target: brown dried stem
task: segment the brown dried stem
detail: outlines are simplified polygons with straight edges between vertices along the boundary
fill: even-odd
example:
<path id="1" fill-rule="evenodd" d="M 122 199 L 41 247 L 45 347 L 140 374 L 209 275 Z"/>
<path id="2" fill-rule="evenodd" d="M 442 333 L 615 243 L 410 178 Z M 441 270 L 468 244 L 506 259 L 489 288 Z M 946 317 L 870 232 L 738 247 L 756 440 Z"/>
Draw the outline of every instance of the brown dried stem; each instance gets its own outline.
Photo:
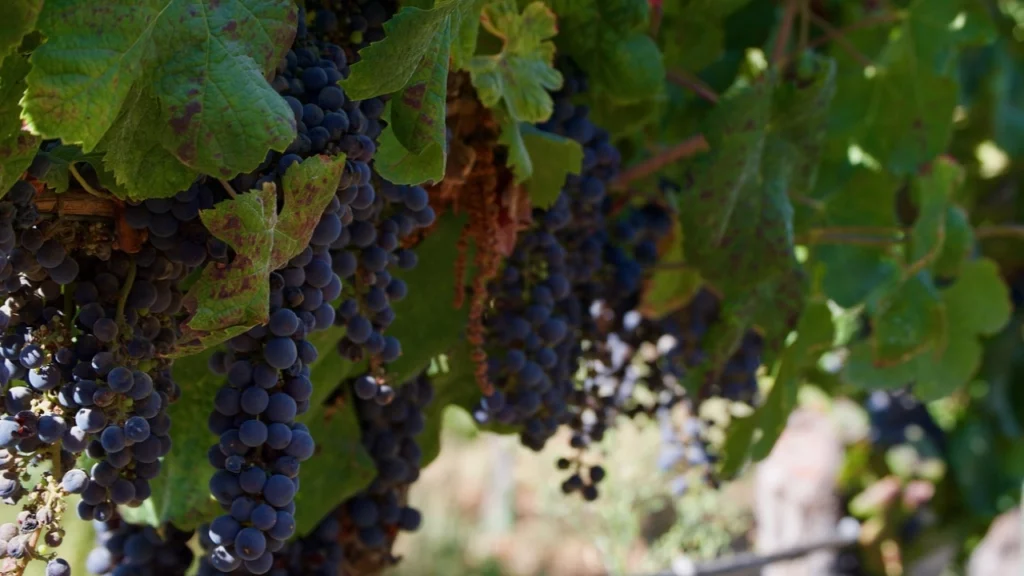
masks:
<path id="1" fill-rule="evenodd" d="M 611 189 L 625 190 L 631 182 L 644 178 L 662 169 L 668 165 L 703 152 L 710 150 L 710 145 L 701 133 L 681 142 L 638 164 L 622 172 L 611 183 Z"/>

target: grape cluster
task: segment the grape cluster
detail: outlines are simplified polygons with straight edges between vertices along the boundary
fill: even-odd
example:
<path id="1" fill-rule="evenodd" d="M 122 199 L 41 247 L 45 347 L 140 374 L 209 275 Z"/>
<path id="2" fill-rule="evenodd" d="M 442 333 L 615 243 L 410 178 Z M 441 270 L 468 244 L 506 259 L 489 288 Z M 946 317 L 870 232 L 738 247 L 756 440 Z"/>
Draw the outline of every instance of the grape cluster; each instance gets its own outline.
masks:
<path id="1" fill-rule="evenodd" d="M 370 44 L 381 40 L 386 36 L 382 25 L 397 12 L 399 5 L 398 0 L 315 0 L 306 4 L 311 18 L 311 26 L 318 36 L 334 43 L 344 48 L 351 62 L 358 62 L 358 51 Z"/>
<path id="2" fill-rule="evenodd" d="M 212 208 L 217 203 L 228 198 L 227 192 L 220 186 L 213 184 L 206 178 L 202 178 L 187 189 L 178 193 L 174 197 L 148 199 L 142 202 L 127 205 L 124 210 L 124 221 L 134 229 L 148 231 L 148 242 L 171 262 L 193 269 L 201 266 L 208 261 L 227 262 L 232 256 L 230 248 L 226 243 L 211 235 L 199 218 L 200 211 Z"/>
<path id="3" fill-rule="evenodd" d="M 539 451 L 561 425 L 571 424 L 575 416 L 570 406 L 577 389 L 575 380 L 582 349 L 582 338 L 598 328 L 590 312 L 591 304 L 601 298 L 609 258 L 618 258 L 622 265 L 612 275 L 617 284 L 613 293 L 634 293 L 640 286 L 640 271 L 626 255 L 619 255 L 605 232 L 605 213 L 610 209 L 606 187 L 618 171 L 620 158 L 607 133 L 591 124 L 587 107 L 571 103 L 574 95 L 586 89 L 576 77 L 567 75 L 564 89 L 556 94 L 553 118 L 539 128 L 576 140 L 584 149 L 583 173 L 569 176 L 557 200 L 549 209 L 533 209 L 533 226 L 520 234 L 501 274 L 487 287 L 494 307 L 485 317 L 488 357 L 488 380 L 495 385 L 493 393 L 484 397 L 475 415 L 480 420 L 492 419 L 505 424 L 522 425 L 521 440 L 525 446 Z"/>
<path id="4" fill-rule="evenodd" d="M 915 433 L 910 431 L 916 429 L 932 442 L 942 452 L 946 452 L 948 440 L 945 433 L 932 417 L 926 406 L 909 391 L 899 390 L 895 391 L 873 391 L 864 402 L 870 423 L 870 441 L 874 446 L 884 449 L 910 441 Z"/>
<path id="5" fill-rule="evenodd" d="M 118 576 L 131 574 L 137 576 L 185 576 L 192 562 L 194 555 L 188 544 L 193 532 L 180 530 L 170 524 L 165 524 L 160 531 L 152 527 L 131 524 L 117 516 L 105 522 L 93 520 L 93 526 L 96 537 L 96 545 L 87 557 L 85 566 L 89 573 L 101 576 Z"/>
<path id="6" fill-rule="evenodd" d="M 170 451 L 168 405 L 180 396 L 180 390 L 170 377 L 170 362 L 164 358 L 176 345 L 183 296 L 176 284 L 193 269 L 188 264 L 173 261 L 152 245 L 143 243 L 131 254 L 111 249 L 116 230 L 113 222 L 84 219 L 64 219 L 38 213 L 35 185 L 19 180 L 0 204 L 0 296 L 4 299 L 6 313 L 0 313 L 0 384 L 4 385 L 0 421 L 0 497 L 8 504 L 22 503 L 30 535 L 46 529 L 51 546 L 59 543 L 64 501 L 52 495 L 81 494 L 77 514 L 84 519 L 111 520 L 117 505 L 138 506 L 150 495 L 149 481 L 160 473 L 159 459 Z M 47 463 L 50 467 L 32 487 L 27 486 L 29 468 Z M 12 558 L 20 562 L 34 554 L 8 542 Z M 41 153 L 29 171 L 29 175 L 45 173 L 48 161 Z M 84 453 L 95 462 L 89 471 L 76 468 L 76 458 Z"/>
<path id="7" fill-rule="evenodd" d="M 391 388 L 387 398 L 355 399 L 355 410 L 360 422 L 362 442 L 374 460 L 378 474 L 366 489 L 345 501 L 329 514 L 309 533 L 288 543 L 275 543 L 267 560 L 267 573 L 273 576 L 340 576 L 345 574 L 345 566 L 362 562 L 391 562 L 390 545 L 398 531 L 416 531 L 422 522 L 420 512 L 404 503 L 407 489 L 419 477 L 422 455 L 416 436 L 423 430 L 425 423 L 424 410 L 433 398 L 433 387 L 425 374 L 396 389 Z M 236 545 L 243 521 L 219 519 L 199 531 L 202 545 L 209 553 L 200 561 L 199 576 L 252 573 L 253 566 L 224 562 L 223 540 L 224 526 L 236 531 Z M 360 377 L 351 383 L 352 391 L 359 386 Z M 254 509 L 249 515 L 255 523 L 257 513 Z"/>
<path id="8" fill-rule="evenodd" d="M 360 421 L 362 442 L 373 459 L 377 470 L 377 475 L 365 491 L 354 496 L 342 504 L 340 511 L 344 527 L 354 531 L 358 545 L 372 550 L 385 548 L 397 530 L 414 531 L 420 527 L 421 517 L 419 511 L 403 504 L 406 489 L 419 478 L 422 453 L 416 438 L 425 428 L 425 408 L 433 400 L 434 392 L 430 379 L 424 374 L 400 387 L 386 403 L 378 397 L 368 400 L 357 397 L 355 409 Z M 360 378 L 353 385 L 355 390 L 360 386 Z"/>

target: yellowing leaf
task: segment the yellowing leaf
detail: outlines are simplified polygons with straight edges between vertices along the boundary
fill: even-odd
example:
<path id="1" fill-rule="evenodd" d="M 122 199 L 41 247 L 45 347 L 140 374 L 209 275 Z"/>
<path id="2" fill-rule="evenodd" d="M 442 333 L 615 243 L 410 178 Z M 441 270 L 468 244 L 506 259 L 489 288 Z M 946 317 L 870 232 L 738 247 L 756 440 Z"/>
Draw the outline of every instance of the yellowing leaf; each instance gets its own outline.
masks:
<path id="1" fill-rule="evenodd" d="M 551 39 L 557 32 L 555 14 L 541 2 L 535 2 L 527 6 L 520 15 L 512 0 L 499 0 L 484 7 L 482 23 L 485 29 L 503 41 L 503 48 L 498 54 L 473 57 L 469 63 L 468 68 L 481 101 L 489 108 L 493 108 L 503 101 L 508 112 L 515 121 L 535 123 L 546 121 L 553 112 L 553 101 L 549 92 L 561 88 L 563 80 L 561 73 L 553 67 L 555 47 Z"/>

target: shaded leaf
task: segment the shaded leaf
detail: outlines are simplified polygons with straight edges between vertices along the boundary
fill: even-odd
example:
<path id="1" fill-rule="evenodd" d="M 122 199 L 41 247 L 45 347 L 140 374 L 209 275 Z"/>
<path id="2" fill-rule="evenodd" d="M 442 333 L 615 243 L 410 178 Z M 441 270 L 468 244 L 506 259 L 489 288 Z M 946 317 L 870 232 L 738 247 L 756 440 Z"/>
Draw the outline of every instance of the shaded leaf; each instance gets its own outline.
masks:
<path id="1" fill-rule="evenodd" d="M 170 406 L 168 413 L 172 420 L 171 437 L 175 448 L 162 461 L 161 474 L 151 481 L 152 496 L 139 508 L 120 507 L 120 513 L 128 522 L 157 526 L 165 522 L 173 522 L 179 529 L 190 530 L 222 513 L 221 508 L 210 494 L 208 484 L 214 470 L 207 460 L 207 451 L 218 439 L 208 431 L 207 422 L 215 394 L 223 383 L 224 377 L 213 373 L 208 366 L 211 351 L 177 359 L 173 366 L 173 378 L 182 387 L 182 399 Z"/>
<path id="2" fill-rule="evenodd" d="M 669 238 L 669 248 L 659 259 L 659 263 L 650 279 L 646 281 L 638 309 L 648 318 L 660 318 L 685 306 L 700 289 L 704 282 L 697 270 L 684 266 L 684 249 L 685 239 L 682 228 L 676 219 L 673 224 L 673 231 Z"/>
<path id="3" fill-rule="evenodd" d="M 98 149 L 104 151 L 103 162 L 105 169 L 113 173 L 117 182 L 124 190 L 117 195 L 123 199 L 142 200 L 149 198 L 166 198 L 188 188 L 199 175 L 196 171 L 181 163 L 161 142 L 159 134 L 149 127 L 153 119 L 160 114 L 159 104 L 156 99 L 136 89 L 128 98 L 120 116 L 98 145 Z"/>
<path id="4" fill-rule="evenodd" d="M 14 51 L 21 44 L 23 37 L 32 31 L 36 27 L 36 22 L 43 5 L 43 0 L 7 0 L 4 5 L 3 24 L 0 28 L 0 62 Z"/>
<path id="5" fill-rule="evenodd" d="M 936 276 L 949 277 L 955 277 L 959 275 L 962 268 L 972 253 L 975 245 L 974 229 L 965 210 L 959 206 L 951 205 L 946 208 L 945 221 L 945 241 L 942 246 L 942 250 L 934 263 L 933 269 Z"/>
<path id="6" fill-rule="evenodd" d="M 404 7 L 384 24 L 385 38 L 368 46 L 360 51 L 360 61 L 352 65 L 349 77 L 341 83 L 349 99 L 362 100 L 399 91 L 405 87 L 420 67 L 423 60 L 430 51 L 436 36 L 442 34 L 449 25 L 449 19 L 453 14 L 467 10 L 461 17 L 470 18 L 475 1 L 471 0 L 440 0 L 430 9 L 408 6 Z"/>
<path id="7" fill-rule="evenodd" d="M 25 88 L 25 76 L 29 73 L 30 66 L 27 57 L 19 53 L 12 53 L 2 60 L 0 67 L 0 197 L 6 194 L 32 162 L 40 142 L 39 138 L 23 130 L 20 118 L 21 109 L 19 101 Z M 0 50 L 0 59 L 4 51 Z M 0 40 L 4 34 L 0 33 Z"/>
<path id="8" fill-rule="evenodd" d="M 946 309 L 929 275 L 925 273 L 919 273 L 883 289 L 871 313 L 873 328 L 871 343 L 875 364 L 882 366 L 906 363 L 941 343 L 946 333 Z"/>
<path id="9" fill-rule="evenodd" d="M 937 260 L 945 243 L 947 210 L 957 190 L 962 184 L 965 176 L 962 167 L 949 157 L 940 157 L 925 170 L 914 180 L 912 191 L 918 210 L 918 215 L 910 232 L 911 248 L 908 265 L 916 267 L 922 267 Z"/>
<path id="10" fill-rule="evenodd" d="M 647 2 L 632 0 L 595 0 L 591 2 L 581 2 L 574 0 L 546 0 L 558 16 L 560 33 L 557 39 L 560 52 L 568 55 L 586 72 L 593 92 L 601 92 L 620 105 L 651 100 L 662 91 L 665 72 L 662 56 L 654 40 L 647 35 L 649 11 Z"/>
<path id="11" fill-rule="evenodd" d="M 538 208 L 549 208 L 557 199 L 569 174 L 580 174 L 582 168 L 583 150 L 579 143 L 573 140 L 540 130 L 528 124 L 522 124 L 520 128 L 523 143 L 534 168 L 532 175 L 524 184 L 530 196 L 531 205 Z"/>
<path id="12" fill-rule="evenodd" d="M 391 121 L 389 125 L 398 141 L 410 152 L 419 154 L 432 145 L 444 150 L 447 145 L 445 123 L 449 52 L 451 40 L 450 25 L 446 22 L 438 35 L 433 38 L 419 65 L 407 83 L 392 99 Z"/>
<path id="13" fill-rule="evenodd" d="M 856 230 L 863 227 L 885 229 L 898 227 L 895 209 L 896 193 L 900 185 L 899 181 L 887 173 L 873 171 L 858 165 L 850 175 L 844 175 L 842 187 L 826 201 L 824 226 L 834 230 L 848 232 L 837 235 L 835 242 L 819 242 L 813 248 L 813 257 L 826 265 L 821 285 L 826 295 L 842 307 L 851 308 L 863 302 L 870 294 L 899 273 L 899 267 L 885 246 L 863 246 L 854 244 L 860 237 Z M 851 243 L 844 243 L 848 237 Z"/>
<path id="14" fill-rule="evenodd" d="M 329 407 L 318 406 L 307 413 L 305 420 L 316 443 L 315 455 L 302 464 L 302 485 L 295 498 L 296 510 L 295 514 L 297 534 L 304 535 L 314 529 L 319 522 L 339 504 L 364 488 L 373 480 L 377 471 L 374 461 L 363 446 L 359 422 L 351 399 L 347 394 Z"/>
<path id="15" fill-rule="evenodd" d="M 403 184 L 416 185 L 426 182 L 439 182 L 444 176 L 446 149 L 436 144 L 430 144 L 421 153 L 414 153 L 405 148 L 397 138 L 390 123 L 392 102 L 388 102 L 381 119 L 387 123 L 378 140 L 379 144 L 374 159 L 374 167 L 377 173 L 394 184 Z"/>

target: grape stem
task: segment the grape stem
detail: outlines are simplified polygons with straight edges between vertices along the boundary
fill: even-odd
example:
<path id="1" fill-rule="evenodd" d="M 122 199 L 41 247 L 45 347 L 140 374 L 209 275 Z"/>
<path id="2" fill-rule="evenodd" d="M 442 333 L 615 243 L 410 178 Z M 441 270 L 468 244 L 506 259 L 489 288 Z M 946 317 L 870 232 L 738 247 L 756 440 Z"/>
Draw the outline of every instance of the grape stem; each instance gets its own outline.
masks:
<path id="1" fill-rule="evenodd" d="M 786 0 L 785 9 L 778 31 L 777 29 L 774 47 L 772 53 L 771 62 L 775 65 L 776 69 L 780 69 L 787 63 L 786 54 L 786 49 L 791 39 L 793 26 L 800 4 L 800 0 Z"/>
<path id="2" fill-rule="evenodd" d="M 649 176 L 659 171 L 668 165 L 703 152 L 710 150 L 710 146 L 702 134 L 698 134 L 683 141 L 623 171 L 611 183 L 612 189 L 625 190 L 629 183 Z"/>
<path id="3" fill-rule="evenodd" d="M 137 266 L 134 256 L 130 261 L 130 267 L 119 297 L 117 307 L 117 314 L 118 322 L 123 325 L 125 321 L 124 318 L 124 311 L 127 299 L 132 288 L 136 276 Z"/>
<path id="4" fill-rule="evenodd" d="M 874 66 L 874 62 L 869 58 L 858 50 L 849 40 L 826 20 L 820 16 L 811 12 L 810 17 L 811 21 L 820 28 L 835 41 L 838 46 L 854 59 L 858 61 L 864 68 Z"/>
<path id="5" fill-rule="evenodd" d="M 713 104 L 717 104 L 720 99 L 719 95 L 709 86 L 701 80 L 685 71 L 681 70 L 671 70 L 667 72 L 667 79 L 671 82 L 681 87 L 689 90 L 693 92 L 698 96 Z"/>
<path id="6" fill-rule="evenodd" d="M 237 197 L 237 192 L 233 188 L 229 182 L 223 179 L 218 179 L 219 182 L 229 195 L 233 199 Z"/>
<path id="7" fill-rule="evenodd" d="M 14 576 L 22 576 L 30 561 L 36 558 L 35 548 L 38 544 L 38 540 L 44 529 L 44 525 L 39 525 L 35 531 L 30 535 L 25 545 L 25 555 L 18 561 L 15 571 L 10 574 Z M 59 443 L 51 446 L 49 451 L 51 464 L 50 479 L 55 483 L 59 482 L 63 475 L 61 463 L 61 448 Z M 54 508 L 54 500 L 62 497 L 60 490 L 52 486 L 47 491 L 44 508 L 51 511 L 51 522 L 55 522 L 57 518 Z"/>
<path id="8" fill-rule="evenodd" d="M 842 37 L 845 41 L 845 36 L 852 32 L 862 29 L 895 22 L 899 20 L 903 17 L 901 13 L 895 12 L 888 12 L 862 19 L 844 28 L 839 29 L 832 27 L 828 29 L 823 27 L 825 34 L 810 41 L 807 46 L 808 49 L 819 47 L 834 40 L 839 42 Z M 779 67 L 793 59 L 800 52 L 795 52 L 786 56 L 783 61 L 778 64 Z"/>
<path id="9" fill-rule="evenodd" d="M 82 187 L 85 191 L 94 196 L 101 198 L 107 199 L 108 195 L 101 192 L 92 187 L 77 169 L 73 162 L 68 164 L 68 169 L 69 171 Z"/>

